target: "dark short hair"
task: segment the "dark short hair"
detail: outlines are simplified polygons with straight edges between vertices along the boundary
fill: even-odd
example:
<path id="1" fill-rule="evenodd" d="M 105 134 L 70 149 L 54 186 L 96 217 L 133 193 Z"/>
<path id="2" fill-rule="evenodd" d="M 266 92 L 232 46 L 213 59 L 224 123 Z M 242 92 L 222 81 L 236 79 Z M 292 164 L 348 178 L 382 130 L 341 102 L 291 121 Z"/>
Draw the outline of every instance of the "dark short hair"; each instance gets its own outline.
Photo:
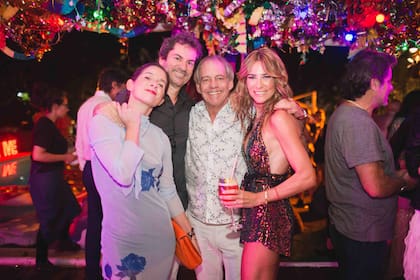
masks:
<path id="1" fill-rule="evenodd" d="M 117 82 L 118 84 L 122 84 L 126 82 L 127 77 L 125 73 L 121 70 L 116 68 L 105 68 L 100 72 L 97 85 L 98 89 L 104 91 L 104 92 L 109 94 L 111 92 L 112 86 L 112 82 Z"/>
<path id="2" fill-rule="evenodd" d="M 342 97 L 346 99 L 354 100 L 364 95 L 370 87 L 370 83 L 372 79 L 376 79 L 382 84 L 387 74 L 388 69 L 392 69 L 396 65 L 397 61 L 394 56 L 381 52 L 369 49 L 365 49 L 356 54 L 352 60 L 347 64 L 345 73 L 342 78 L 341 85 Z"/>
<path id="3" fill-rule="evenodd" d="M 162 43 L 161 47 L 159 51 L 159 57 L 165 59 L 167 59 L 168 53 L 174 48 L 175 44 L 187 45 L 196 50 L 197 56 L 196 62 L 201 58 L 203 53 L 202 46 L 198 40 L 194 35 L 193 33 L 183 31 L 183 32 L 178 33 L 169 37 L 165 38 Z"/>
<path id="4" fill-rule="evenodd" d="M 57 105 L 62 105 L 64 102 L 64 98 L 67 97 L 67 93 L 63 90 L 53 86 L 48 85 L 42 89 L 42 92 L 37 92 L 33 97 L 32 101 L 34 105 L 40 109 L 44 110 L 51 111 L 54 104 Z"/>
<path id="5" fill-rule="evenodd" d="M 158 63 L 156 62 L 152 62 L 144 64 L 136 69 L 130 78 L 134 81 L 139 77 L 144 70 L 152 66 L 155 66 L 159 68 L 164 72 L 166 76 L 165 92 L 165 94 L 167 90 L 169 85 L 169 76 L 165 69 Z"/>

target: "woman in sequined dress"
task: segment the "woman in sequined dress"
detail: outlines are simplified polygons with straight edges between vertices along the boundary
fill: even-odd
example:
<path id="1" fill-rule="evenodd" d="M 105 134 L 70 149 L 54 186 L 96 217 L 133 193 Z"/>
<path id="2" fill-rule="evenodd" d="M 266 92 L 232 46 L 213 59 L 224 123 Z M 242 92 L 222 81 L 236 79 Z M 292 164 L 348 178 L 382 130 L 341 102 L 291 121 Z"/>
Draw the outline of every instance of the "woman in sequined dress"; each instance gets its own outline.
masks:
<path id="1" fill-rule="evenodd" d="M 239 95 L 237 115 L 244 127 L 248 125 L 248 130 L 245 136 L 243 147 L 248 169 L 243 181 L 241 190 L 232 192 L 226 199 L 233 199 L 224 203 L 226 207 L 243 208 L 243 228 L 241 232 L 241 241 L 244 245 L 241 273 L 241 279 L 276 279 L 280 256 L 290 256 L 293 230 L 293 212 L 289 202 L 290 197 L 316 185 L 316 176 L 307 152 L 301 138 L 303 128 L 295 118 L 283 110 L 273 110 L 273 105 L 283 98 L 292 97 L 292 92 L 288 82 L 288 77 L 284 64 L 273 50 L 266 48 L 260 48 L 250 53 L 244 61 L 238 73 L 238 81 L 237 90 Z"/>

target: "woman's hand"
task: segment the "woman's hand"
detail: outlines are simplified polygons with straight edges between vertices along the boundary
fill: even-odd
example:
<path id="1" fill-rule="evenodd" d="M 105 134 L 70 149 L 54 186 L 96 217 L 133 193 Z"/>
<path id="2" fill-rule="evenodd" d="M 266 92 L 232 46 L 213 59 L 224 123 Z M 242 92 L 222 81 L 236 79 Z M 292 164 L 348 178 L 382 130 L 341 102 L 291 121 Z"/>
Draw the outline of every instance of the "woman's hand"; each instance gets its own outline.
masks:
<path id="1" fill-rule="evenodd" d="M 139 111 L 131 107 L 126 103 L 120 104 L 115 102 L 115 105 L 117 109 L 118 113 L 119 116 L 124 125 L 128 128 L 129 127 L 137 127 L 140 125 L 141 115 Z"/>
<path id="2" fill-rule="evenodd" d="M 234 190 L 225 190 L 219 197 L 223 205 L 228 208 L 251 208 L 265 203 L 264 196 L 264 192 L 255 193 L 242 190 L 232 189 Z"/>

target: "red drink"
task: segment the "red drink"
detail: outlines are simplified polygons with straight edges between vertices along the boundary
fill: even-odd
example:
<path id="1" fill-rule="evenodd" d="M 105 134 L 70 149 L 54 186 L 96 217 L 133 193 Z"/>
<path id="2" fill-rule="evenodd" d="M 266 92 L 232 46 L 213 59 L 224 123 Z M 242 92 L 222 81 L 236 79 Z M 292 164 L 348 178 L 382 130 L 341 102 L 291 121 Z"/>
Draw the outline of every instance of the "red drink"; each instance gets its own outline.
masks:
<path id="1" fill-rule="evenodd" d="M 227 179 L 219 179 L 219 195 L 223 195 L 226 190 L 232 190 L 239 189 L 238 185 L 235 179 L 229 178 L 225 178 Z"/>
<path id="2" fill-rule="evenodd" d="M 235 178 L 220 178 L 218 187 L 219 192 L 219 196 L 224 194 L 226 192 L 224 191 L 233 190 L 239 190 L 238 184 Z M 236 232 L 242 228 L 242 225 L 235 221 L 233 214 L 233 208 L 230 208 L 231 223 L 230 227 L 232 231 Z M 223 200 L 226 201 L 233 201 L 233 199 L 229 200 Z"/>

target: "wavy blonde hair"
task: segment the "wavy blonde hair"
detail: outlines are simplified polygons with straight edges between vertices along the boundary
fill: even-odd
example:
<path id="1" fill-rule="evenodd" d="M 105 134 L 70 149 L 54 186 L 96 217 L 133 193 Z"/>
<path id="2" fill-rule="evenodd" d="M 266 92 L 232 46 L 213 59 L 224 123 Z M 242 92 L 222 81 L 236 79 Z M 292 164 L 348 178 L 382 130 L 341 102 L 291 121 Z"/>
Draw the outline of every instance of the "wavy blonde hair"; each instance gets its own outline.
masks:
<path id="1" fill-rule="evenodd" d="M 266 114 L 273 111 L 273 108 L 276 103 L 283 98 L 288 98 L 293 96 L 293 92 L 288 82 L 288 74 L 283 62 L 274 50 L 264 47 L 263 48 L 257 49 L 251 52 L 245 59 L 241 65 L 239 72 L 237 74 L 238 82 L 236 88 L 236 92 L 238 96 L 236 112 L 236 116 L 241 122 L 243 127 L 253 119 L 253 101 L 247 89 L 246 82 L 247 77 L 252 66 L 257 62 L 261 62 L 267 74 L 273 77 L 275 82 L 275 94 L 268 100 L 264 103 L 264 114 Z"/>

